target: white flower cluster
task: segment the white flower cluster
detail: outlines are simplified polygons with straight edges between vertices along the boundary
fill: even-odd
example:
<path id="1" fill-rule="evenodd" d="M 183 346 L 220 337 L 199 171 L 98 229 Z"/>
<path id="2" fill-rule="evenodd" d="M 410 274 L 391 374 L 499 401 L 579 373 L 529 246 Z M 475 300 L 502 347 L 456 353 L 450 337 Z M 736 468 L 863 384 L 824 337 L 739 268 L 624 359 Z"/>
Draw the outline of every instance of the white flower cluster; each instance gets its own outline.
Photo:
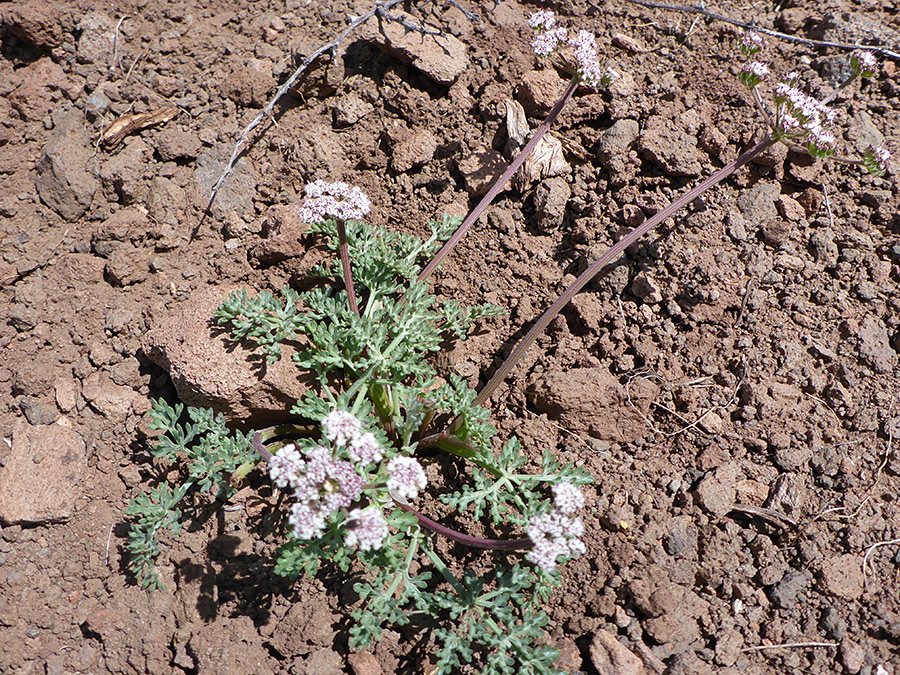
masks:
<path id="1" fill-rule="evenodd" d="M 374 435 L 370 432 L 360 433 L 362 425 L 359 419 L 351 413 L 341 410 L 333 410 L 322 421 L 326 438 L 337 446 L 342 447 L 348 444 L 348 452 L 352 459 L 364 467 L 382 459 L 383 453 Z"/>
<path id="2" fill-rule="evenodd" d="M 581 518 L 571 515 L 584 506 L 584 497 L 577 487 L 567 482 L 561 482 L 553 486 L 554 498 L 554 508 L 549 512 L 532 518 L 525 531 L 533 544 L 533 548 L 526 558 L 549 573 L 556 569 L 560 557 L 565 559 L 584 554 L 587 550 L 580 538 L 585 531 Z"/>
<path id="3" fill-rule="evenodd" d="M 415 458 L 406 456 L 396 456 L 389 461 L 387 466 L 388 474 L 387 488 L 390 492 L 404 499 L 411 499 L 416 497 L 419 491 L 425 488 L 427 480 L 421 465 Z"/>
<path id="4" fill-rule="evenodd" d="M 739 76 L 740 81 L 746 86 L 751 89 L 759 84 L 770 72 L 768 67 L 763 63 L 759 61 L 752 61 L 745 63 Z"/>
<path id="5" fill-rule="evenodd" d="M 867 50 L 857 49 L 852 52 L 850 62 L 854 74 L 864 77 L 872 77 L 875 73 L 877 66 L 877 60 L 872 52 Z"/>
<path id="6" fill-rule="evenodd" d="M 289 520 L 296 537 L 300 539 L 311 539 L 320 536 L 324 531 L 326 518 L 340 508 L 348 508 L 360 495 L 365 482 L 350 462 L 333 458 L 329 450 L 319 446 L 301 452 L 291 443 L 277 452 L 269 463 L 270 478 L 281 488 L 291 487 L 296 501 L 292 508 Z"/>
<path id="7" fill-rule="evenodd" d="M 370 507 L 363 509 L 354 509 L 350 511 L 346 525 L 346 532 L 344 538 L 344 543 L 350 546 L 358 546 L 360 550 L 365 551 L 380 549 L 388 532 L 388 526 L 382 515 L 381 510 L 375 507 Z"/>
<path id="8" fill-rule="evenodd" d="M 344 182 L 329 183 L 322 180 L 318 180 L 305 187 L 306 198 L 298 213 L 301 220 L 310 223 L 316 223 L 329 218 L 333 218 L 344 221 L 360 219 L 370 212 L 371 203 L 366 194 L 359 187 L 352 187 Z"/>
<path id="9" fill-rule="evenodd" d="M 324 533 L 328 516 L 340 509 L 348 509 L 360 496 L 366 481 L 352 463 L 335 457 L 328 448 L 318 446 L 300 451 L 294 444 L 287 444 L 269 460 L 269 475 L 278 487 L 292 489 L 295 502 L 292 506 L 289 522 L 296 537 L 305 540 L 317 538 Z M 322 420 L 323 435 L 335 448 L 347 447 L 347 452 L 361 469 L 380 460 L 384 455 L 374 434 L 362 431 L 362 424 L 356 416 L 344 410 L 333 410 Z M 353 509 L 349 514 L 345 543 L 367 551 L 379 547 L 387 533 L 387 525 L 378 508 L 370 507 L 365 509 Z"/>
<path id="10" fill-rule="evenodd" d="M 595 88 L 614 79 L 612 72 L 604 73 L 600 67 L 597 52 L 595 37 L 587 31 L 579 31 L 577 35 L 569 39 L 567 29 L 560 27 L 555 27 L 556 19 L 552 11 L 546 10 L 540 10 L 531 15 L 528 25 L 537 32 L 531 46 L 535 54 L 544 57 L 549 56 L 567 44 L 573 49 L 576 73 L 582 82 L 586 85 Z"/>
<path id="11" fill-rule="evenodd" d="M 870 146 L 867 149 L 864 156 L 864 164 L 871 173 L 877 176 L 883 175 L 889 169 L 891 154 L 887 149 L 881 146 Z"/>
<path id="12" fill-rule="evenodd" d="M 765 48 L 767 45 L 765 38 L 760 34 L 752 30 L 745 33 L 741 38 L 738 44 L 740 50 L 746 57 L 751 57 Z"/>
<path id="13" fill-rule="evenodd" d="M 796 87 L 799 77 L 798 73 L 789 73 L 783 82 L 778 83 L 775 88 L 775 102 L 777 106 L 776 120 L 778 129 L 785 137 L 805 139 L 807 143 L 807 148 L 813 156 L 821 157 L 833 154 L 836 144 L 836 138 L 829 128 L 834 122 L 835 113 L 813 97 L 806 94 Z"/>

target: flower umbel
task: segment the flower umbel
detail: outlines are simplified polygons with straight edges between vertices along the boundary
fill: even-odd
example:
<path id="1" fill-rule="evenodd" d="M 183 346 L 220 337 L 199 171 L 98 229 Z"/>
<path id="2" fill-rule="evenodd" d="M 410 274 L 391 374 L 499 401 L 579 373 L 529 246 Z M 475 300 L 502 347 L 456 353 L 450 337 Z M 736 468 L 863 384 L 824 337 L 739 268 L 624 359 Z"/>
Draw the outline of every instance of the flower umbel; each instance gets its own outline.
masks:
<path id="1" fill-rule="evenodd" d="M 554 508 L 564 515 L 570 515 L 584 507 L 584 497 L 580 489 L 568 481 L 563 481 L 553 485 L 552 490 L 554 494 Z"/>
<path id="2" fill-rule="evenodd" d="M 419 462 L 414 457 L 398 456 L 389 461 L 387 467 L 389 477 L 387 483 L 388 490 L 405 499 L 415 498 L 420 490 L 424 489 L 427 483 L 427 479 Z"/>
<path id="3" fill-rule="evenodd" d="M 527 556 L 529 560 L 547 572 L 554 572 L 560 558 L 568 558 L 583 554 L 587 551 L 580 538 L 584 532 L 583 524 L 580 518 L 572 518 L 555 509 L 547 513 L 532 518 L 526 530 L 528 536 L 534 544 L 532 551 Z"/>
<path id="4" fill-rule="evenodd" d="M 872 52 L 867 50 L 857 49 L 851 53 L 850 63 L 853 74 L 863 78 L 870 78 L 874 76 L 877 68 L 877 61 Z"/>
<path id="5" fill-rule="evenodd" d="M 890 152 L 882 146 L 870 146 L 867 149 L 864 156 L 863 162 L 869 172 L 877 176 L 883 175 L 888 169 L 890 165 Z"/>
<path id="6" fill-rule="evenodd" d="M 767 42 L 763 36 L 755 31 L 750 30 L 744 34 L 739 41 L 738 45 L 740 50 L 746 57 L 750 58 L 759 52 L 767 46 Z"/>
<path id="7" fill-rule="evenodd" d="M 326 438 L 331 441 L 336 445 L 340 447 L 345 445 L 360 433 L 361 423 L 359 419 L 351 413 L 341 410 L 332 410 L 322 421 Z"/>
<path id="8" fill-rule="evenodd" d="M 388 527 L 380 509 L 373 507 L 363 509 L 354 509 L 349 512 L 348 519 L 345 525 L 346 531 L 344 537 L 345 544 L 352 546 L 358 546 L 361 551 L 377 550 L 381 548 L 384 539 L 388 533 Z"/>
<path id="9" fill-rule="evenodd" d="M 747 87 L 751 89 L 759 84 L 769 73 L 768 67 L 763 63 L 759 61 L 751 61 L 744 64 L 742 70 L 739 74 L 739 80 Z"/>
<path id="10" fill-rule="evenodd" d="M 595 38 L 591 33 L 581 30 L 575 37 L 570 40 L 570 44 L 574 49 L 574 55 L 577 66 L 577 73 L 585 85 L 592 87 L 599 87 L 604 81 L 604 76 L 599 64 Z"/>
<path id="11" fill-rule="evenodd" d="M 371 202 L 363 191 L 357 187 L 352 187 L 344 182 L 327 183 L 321 179 L 307 185 L 305 189 L 306 197 L 303 204 L 299 209 L 299 215 L 302 220 L 311 223 L 316 223 L 329 218 L 333 218 L 344 221 L 351 220 L 357 220 L 368 214 L 371 208 Z"/>

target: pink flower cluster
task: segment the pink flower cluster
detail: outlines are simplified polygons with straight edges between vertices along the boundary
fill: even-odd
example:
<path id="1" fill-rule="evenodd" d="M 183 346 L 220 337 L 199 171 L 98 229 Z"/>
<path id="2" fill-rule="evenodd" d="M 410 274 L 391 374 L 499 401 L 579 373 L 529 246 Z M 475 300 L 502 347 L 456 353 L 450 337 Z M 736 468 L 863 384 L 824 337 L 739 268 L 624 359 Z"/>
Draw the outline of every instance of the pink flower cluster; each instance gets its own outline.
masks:
<path id="1" fill-rule="evenodd" d="M 390 492 L 404 499 L 411 499 L 416 497 L 419 491 L 425 488 L 427 480 L 421 465 L 415 458 L 406 456 L 396 456 L 387 464 L 388 476 L 387 487 Z"/>
<path id="2" fill-rule="evenodd" d="M 361 433 L 361 422 L 354 414 L 341 410 L 334 410 L 325 417 L 322 422 L 326 438 L 337 446 L 342 447 L 348 444 L 348 452 L 352 459 L 364 467 L 382 459 L 383 452 L 374 435 L 370 432 Z"/>
<path id="3" fill-rule="evenodd" d="M 555 27 L 556 19 L 552 11 L 546 10 L 541 10 L 533 14 L 527 24 L 537 32 L 531 46 L 537 56 L 548 57 L 567 43 L 574 50 L 575 67 L 577 75 L 585 85 L 595 88 L 613 78 L 610 74 L 603 74 L 599 64 L 596 43 L 594 36 L 586 31 L 581 31 L 569 40 L 567 29 L 560 27 Z"/>
<path id="4" fill-rule="evenodd" d="M 739 76 L 740 81 L 749 88 L 757 86 L 770 72 L 768 67 L 763 63 L 759 61 L 751 61 L 745 63 Z"/>
<path id="5" fill-rule="evenodd" d="M 333 458 L 329 450 L 319 446 L 301 452 L 291 443 L 277 452 L 269 463 L 270 478 L 280 487 L 291 487 L 296 502 L 292 507 L 289 521 L 297 539 L 310 539 L 318 537 L 324 532 L 326 518 L 339 509 L 349 507 L 360 495 L 365 482 L 350 462 Z"/>
<path id="6" fill-rule="evenodd" d="M 877 61 L 872 52 L 867 50 L 857 49 L 852 52 L 850 61 L 853 72 L 862 77 L 872 77 L 875 73 L 877 66 Z"/>
<path id="7" fill-rule="evenodd" d="M 740 50 L 746 57 L 751 57 L 766 47 L 767 45 L 765 38 L 760 34 L 752 30 L 745 33 L 741 38 L 738 44 Z"/>
<path id="8" fill-rule="evenodd" d="M 561 482 L 553 486 L 554 498 L 554 507 L 550 512 L 533 517 L 525 531 L 533 544 L 533 548 L 527 556 L 528 560 L 548 572 L 554 572 L 560 558 L 566 559 L 584 554 L 587 550 L 580 538 L 585 531 L 581 519 L 572 515 L 584 505 L 583 495 L 577 487 L 567 482 Z"/>
<path id="9" fill-rule="evenodd" d="M 884 174 L 889 169 L 891 154 L 887 149 L 881 146 L 872 146 L 870 145 L 865 152 L 864 163 L 867 169 L 873 174 L 879 176 Z"/>
<path id="10" fill-rule="evenodd" d="M 363 191 L 357 187 L 352 187 L 344 182 L 327 183 L 321 179 L 307 185 L 305 189 L 306 199 L 298 211 L 299 217 L 305 222 L 316 223 L 329 218 L 333 218 L 344 221 L 351 220 L 358 220 L 368 214 L 371 208 L 371 202 Z"/>
<path id="11" fill-rule="evenodd" d="M 777 122 L 779 131 L 786 137 L 805 138 L 808 150 L 815 156 L 820 157 L 833 154 L 836 144 L 836 138 L 829 128 L 834 123 L 835 113 L 813 97 L 802 92 L 796 86 L 799 76 L 795 73 L 791 73 L 775 87 L 775 102 L 777 106 Z"/>
<path id="12" fill-rule="evenodd" d="M 317 538 L 324 533 L 327 518 L 336 511 L 349 508 L 360 496 L 366 482 L 352 462 L 333 457 L 333 451 L 321 446 L 300 450 L 293 444 L 287 444 L 269 460 L 269 475 L 279 488 L 292 489 L 295 502 L 292 506 L 289 522 L 296 537 L 305 540 Z M 323 435 L 334 447 L 341 448 L 346 446 L 349 456 L 362 468 L 381 459 L 384 454 L 374 434 L 362 431 L 362 424 L 356 416 L 344 410 L 333 410 L 322 421 Z M 377 508 L 372 507 L 365 509 L 355 509 L 350 512 L 344 543 L 365 550 L 379 547 L 387 532 L 387 525 Z"/>
<path id="13" fill-rule="evenodd" d="M 343 542 L 349 546 L 358 546 L 360 550 L 365 551 L 380 549 L 388 532 L 388 527 L 380 509 L 373 507 L 362 509 L 354 509 L 350 511 L 346 525 L 346 531 Z"/>

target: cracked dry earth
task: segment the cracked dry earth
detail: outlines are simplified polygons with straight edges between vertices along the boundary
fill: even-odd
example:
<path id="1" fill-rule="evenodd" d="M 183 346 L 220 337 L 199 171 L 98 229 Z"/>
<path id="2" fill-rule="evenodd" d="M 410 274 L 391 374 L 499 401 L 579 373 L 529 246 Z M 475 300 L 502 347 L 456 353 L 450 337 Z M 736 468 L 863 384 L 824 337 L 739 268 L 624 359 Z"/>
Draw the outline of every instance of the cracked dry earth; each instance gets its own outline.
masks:
<path id="1" fill-rule="evenodd" d="M 364 187 L 374 203 L 372 222 L 421 235 L 428 217 L 470 209 L 506 156 L 505 100 L 519 101 L 535 128 L 565 86 L 561 75 L 530 55 L 527 16 L 541 5 L 509 1 L 453 5 L 444 1 L 407 3 L 410 19 L 440 28 L 440 39 L 366 24 L 311 69 L 249 146 L 205 218 L 206 199 L 238 136 L 300 62 L 372 5 L 344 0 L 119 2 L 33 0 L 0 4 L 0 626 L 1 673 L 429 673 L 428 631 L 390 631 L 372 652 L 347 653 L 348 583 L 325 577 L 288 584 L 271 573 L 279 535 L 271 526 L 271 504 L 257 496 L 260 474 L 222 510 L 199 497 L 159 561 L 166 591 L 145 594 L 126 573 L 124 507 L 136 490 L 155 486 L 144 418 L 151 397 L 209 403 L 246 427 L 281 417 L 304 384 L 277 366 L 261 382 L 249 353 L 227 349 L 208 326 L 208 315 L 230 288 L 276 289 L 294 283 L 323 255 L 288 207 L 312 179 L 345 180 Z M 854 169 L 774 152 L 727 180 L 635 247 L 576 297 L 490 403 L 502 437 L 516 433 L 532 458 L 548 447 L 594 474 L 585 512 L 587 555 L 565 566 L 563 588 L 549 604 L 548 639 L 563 650 L 559 667 L 570 672 L 634 675 L 829 673 L 900 675 L 900 377 L 900 202 L 895 173 L 876 179 Z M 504 305 L 510 314 L 488 319 L 472 341 L 438 355 L 436 367 L 482 385 L 535 317 L 620 234 L 750 145 L 760 126 L 746 92 L 736 82 L 735 28 L 720 21 L 612 1 L 563 0 L 554 7 L 566 21 L 597 33 L 602 59 L 623 73 L 607 93 L 578 92 L 555 126 L 566 160 L 554 177 L 506 189 L 434 278 L 439 296 Z M 800 0 L 790 3 L 725 2 L 716 11 L 802 38 L 899 46 L 900 6 L 896 0 Z M 838 101 L 847 147 L 882 141 L 900 150 L 900 67 L 887 59 L 877 77 Z M 767 57 L 774 72 L 797 69 L 812 92 L 826 92 L 840 77 L 847 52 L 771 38 Z M 133 113 L 156 123 L 114 135 L 108 125 Z M 486 566 L 483 554 L 447 549 L 460 566 Z M 460 528 L 473 525 L 436 507 L 433 513 Z"/>

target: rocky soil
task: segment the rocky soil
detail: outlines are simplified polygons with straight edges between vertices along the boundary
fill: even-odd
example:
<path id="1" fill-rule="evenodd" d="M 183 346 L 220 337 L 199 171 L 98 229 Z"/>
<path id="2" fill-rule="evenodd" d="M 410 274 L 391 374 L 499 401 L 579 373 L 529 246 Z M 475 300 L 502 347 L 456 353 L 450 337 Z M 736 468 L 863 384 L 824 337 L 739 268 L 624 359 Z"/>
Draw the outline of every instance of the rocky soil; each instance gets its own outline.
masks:
<path id="1" fill-rule="evenodd" d="M 421 235 L 429 217 L 466 212 L 507 160 L 506 100 L 520 102 L 533 129 L 552 106 L 566 80 L 530 54 L 527 18 L 540 4 L 408 2 L 409 21 L 434 26 L 438 38 L 371 20 L 315 65 L 256 134 L 206 214 L 210 191 L 240 134 L 302 60 L 372 6 L 356 0 L 161 1 L 34 0 L 0 4 L 0 632 L 0 673 L 428 673 L 428 636 L 391 631 L 372 653 L 347 653 L 348 595 L 342 580 L 320 578 L 289 584 L 271 572 L 279 535 L 265 517 L 272 507 L 248 486 L 221 510 L 200 498 L 159 562 L 166 591 L 143 593 L 127 573 L 125 506 L 135 491 L 156 485 L 144 419 L 152 397 L 213 405 L 245 428 L 279 418 L 303 386 L 288 368 L 271 368 L 261 381 L 252 354 L 227 348 L 207 324 L 210 311 L 231 288 L 276 289 L 299 280 L 323 254 L 288 207 L 311 179 L 345 180 L 364 187 L 374 203 L 371 221 Z M 576 298 L 494 397 L 492 409 L 502 436 L 517 434 L 533 458 L 548 447 L 595 475 L 585 512 L 588 555 L 565 566 L 563 588 L 549 606 L 549 639 L 562 649 L 561 669 L 607 675 L 832 673 L 900 675 L 900 193 L 894 172 L 879 180 L 855 169 L 775 151 L 706 195 L 620 259 Z M 436 367 L 482 385 L 537 315 L 621 233 L 751 145 L 761 125 L 739 83 L 734 26 L 702 17 L 614 2 L 562 1 L 555 7 L 572 25 L 596 32 L 602 57 L 623 74 L 605 93 L 578 92 L 553 129 L 563 148 L 553 176 L 508 188 L 434 278 L 440 296 L 508 307 L 472 340 L 437 357 Z M 895 0 L 799 0 L 795 3 L 727 4 L 716 11 L 803 38 L 900 46 L 900 4 Z M 900 67 L 887 59 L 878 78 L 837 99 L 849 149 L 880 141 L 900 151 Z M 813 92 L 827 92 L 844 73 L 847 51 L 771 38 L 767 57 L 775 73 L 796 69 Z M 479 554 L 459 549 L 460 564 L 484 564 Z"/>

